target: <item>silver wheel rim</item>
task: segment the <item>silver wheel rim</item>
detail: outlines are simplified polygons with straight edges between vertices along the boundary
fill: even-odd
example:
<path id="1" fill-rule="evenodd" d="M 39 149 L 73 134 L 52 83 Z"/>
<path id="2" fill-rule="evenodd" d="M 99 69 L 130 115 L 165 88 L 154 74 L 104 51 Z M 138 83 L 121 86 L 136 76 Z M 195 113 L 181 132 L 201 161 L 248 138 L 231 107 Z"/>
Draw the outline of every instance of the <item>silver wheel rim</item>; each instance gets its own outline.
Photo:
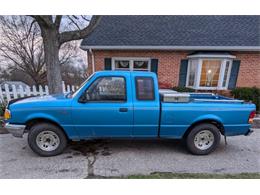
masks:
<path id="1" fill-rule="evenodd" d="M 208 149 L 213 145 L 214 141 L 214 136 L 212 132 L 208 130 L 203 130 L 199 132 L 195 135 L 194 142 L 195 146 L 199 149 L 202 150 L 206 150 Z"/>
<path id="2" fill-rule="evenodd" d="M 55 132 L 51 131 L 43 131 L 37 135 L 36 139 L 36 143 L 38 147 L 42 150 L 47 151 L 53 151 L 58 148 L 59 144 L 60 144 L 60 140 L 58 136 Z"/>

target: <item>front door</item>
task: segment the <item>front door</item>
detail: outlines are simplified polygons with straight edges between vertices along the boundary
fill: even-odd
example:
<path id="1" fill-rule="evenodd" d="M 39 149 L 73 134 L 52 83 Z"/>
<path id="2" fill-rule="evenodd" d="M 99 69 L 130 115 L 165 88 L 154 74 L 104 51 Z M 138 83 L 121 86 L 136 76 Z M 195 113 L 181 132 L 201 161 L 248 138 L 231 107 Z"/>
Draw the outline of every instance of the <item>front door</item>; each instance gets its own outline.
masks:
<path id="1" fill-rule="evenodd" d="M 130 82 L 127 77 L 119 76 L 103 76 L 95 79 L 89 87 L 85 91 L 82 95 L 81 98 L 83 97 L 83 101 L 78 101 L 74 103 L 72 112 L 72 116 L 74 121 L 75 127 L 79 134 L 81 138 L 96 137 L 128 137 L 132 135 L 133 125 L 133 107 L 132 100 L 126 97 L 128 92 L 127 87 Z"/>

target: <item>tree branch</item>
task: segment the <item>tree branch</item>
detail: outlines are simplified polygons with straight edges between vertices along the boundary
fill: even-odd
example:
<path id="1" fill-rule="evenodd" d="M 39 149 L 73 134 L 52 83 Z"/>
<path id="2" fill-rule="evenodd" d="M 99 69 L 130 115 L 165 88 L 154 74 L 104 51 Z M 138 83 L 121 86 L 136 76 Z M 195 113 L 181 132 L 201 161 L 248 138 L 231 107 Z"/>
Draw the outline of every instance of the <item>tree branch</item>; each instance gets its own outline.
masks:
<path id="1" fill-rule="evenodd" d="M 55 19 L 55 23 L 54 21 L 56 29 L 59 30 L 62 18 L 62 15 L 57 15 Z"/>
<path id="2" fill-rule="evenodd" d="M 78 24 L 69 16 L 68 15 L 68 19 L 75 25 L 78 30 L 80 30 L 80 28 Z M 73 16 L 72 15 L 72 17 L 73 17 Z"/>
<path id="3" fill-rule="evenodd" d="M 85 20 L 85 21 L 90 22 L 90 19 L 87 18 L 83 15 L 80 16 Z"/>
<path id="4" fill-rule="evenodd" d="M 52 20 L 52 16 L 50 15 L 29 15 L 36 20 L 40 27 L 43 26 L 47 28 L 50 28 L 53 24 Z"/>
<path id="5" fill-rule="evenodd" d="M 31 32 L 31 30 L 33 26 L 36 21 L 35 18 L 31 23 L 29 28 L 28 33 L 26 38 L 28 38 Z"/>
<path id="6" fill-rule="evenodd" d="M 90 21 L 89 25 L 81 30 L 76 30 L 63 32 L 60 34 L 60 38 L 59 41 L 60 45 L 61 45 L 66 42 L 73 40 L 78 40 L 84 38 L 92 32 L 96 27 L 99 23 L 101 19 L 101 16 L 93 16 Z"/>

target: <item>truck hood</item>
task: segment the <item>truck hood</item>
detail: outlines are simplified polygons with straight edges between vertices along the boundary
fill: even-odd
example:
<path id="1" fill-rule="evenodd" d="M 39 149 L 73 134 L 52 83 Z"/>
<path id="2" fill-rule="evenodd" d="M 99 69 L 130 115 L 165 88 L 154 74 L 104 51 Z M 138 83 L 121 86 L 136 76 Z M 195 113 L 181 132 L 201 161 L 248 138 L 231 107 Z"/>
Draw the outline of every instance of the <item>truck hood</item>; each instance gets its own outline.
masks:
<path id="1" fill-rule="evenodd" d="M 53 94 L 55 95 L 41 96 L 33 97 L 29 97 L 13 100 L 15 101 L 10 101 L 9 106 L 10 109 L 19 108 L 26 108 L 45 107 L 67 107 L 71 105 L 72 98 L 67 98 L 65 94 Z"/>

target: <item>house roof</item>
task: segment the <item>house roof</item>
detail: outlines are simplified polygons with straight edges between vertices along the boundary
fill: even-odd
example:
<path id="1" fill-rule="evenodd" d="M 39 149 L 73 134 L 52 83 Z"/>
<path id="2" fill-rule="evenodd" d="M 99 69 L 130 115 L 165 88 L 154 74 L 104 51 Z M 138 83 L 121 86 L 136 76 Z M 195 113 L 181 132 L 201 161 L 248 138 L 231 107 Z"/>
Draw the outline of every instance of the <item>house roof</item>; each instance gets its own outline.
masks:
<path id="1" fill-rule="evenodd" d="M 103 16 L 99 24 L 93 32 L 81 42 L 81 49 L 158 49 L 203 50 L 245 50 L 260 51 L 260 16 L 185 16 L 123 16 L 115 15 L 113 16 Z"/>

